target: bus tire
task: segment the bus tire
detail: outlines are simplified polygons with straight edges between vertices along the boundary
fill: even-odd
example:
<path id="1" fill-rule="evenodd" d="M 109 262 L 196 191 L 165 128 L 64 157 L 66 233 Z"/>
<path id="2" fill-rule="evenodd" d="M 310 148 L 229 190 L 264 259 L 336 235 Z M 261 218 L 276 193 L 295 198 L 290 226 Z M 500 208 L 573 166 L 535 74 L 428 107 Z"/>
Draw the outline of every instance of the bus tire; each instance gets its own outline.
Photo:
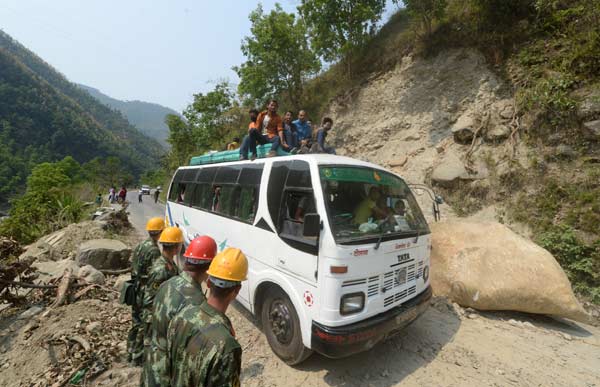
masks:
<path id="1" fill-rule="evenodd" d="M 307 359 L 313 352 L 305 347 L 302 341 L 301 327 L 297 313 L 292 303 L 287 295 L 279 289 L 275 288 L 268 292 L 265 297 L 261 312 L 262 327 L 271 348 L 276 355 L 289 365 L 295 365 L 300 363 Z"/>

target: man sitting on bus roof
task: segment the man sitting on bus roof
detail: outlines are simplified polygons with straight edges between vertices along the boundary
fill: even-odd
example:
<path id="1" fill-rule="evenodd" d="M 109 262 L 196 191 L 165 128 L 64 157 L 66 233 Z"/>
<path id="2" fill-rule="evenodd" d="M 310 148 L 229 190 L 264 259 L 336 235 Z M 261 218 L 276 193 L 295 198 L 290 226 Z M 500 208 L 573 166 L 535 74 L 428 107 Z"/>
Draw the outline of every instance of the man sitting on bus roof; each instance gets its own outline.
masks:
<path id="1" fill-rule="evenodd" d="M 256 144 L 264 145 L 270 143 L 272 144 L 271 149 L 266 157 L 273 157 L 277 155 L 277 150 L 281 144 L 287 146 L 283 133 L 283 129 L 282 118 L 277 114 L 278 102 L 272 98 L 267 105 L 267 109 L 259 114 L 256 121 L 256 127 L 250 127 L 247 135 L 244 139 L 240 151 L 240 159 L 244 160 L 248 160 L 248 149 L 250 152 L 253 161 L 257 155 Z"/>

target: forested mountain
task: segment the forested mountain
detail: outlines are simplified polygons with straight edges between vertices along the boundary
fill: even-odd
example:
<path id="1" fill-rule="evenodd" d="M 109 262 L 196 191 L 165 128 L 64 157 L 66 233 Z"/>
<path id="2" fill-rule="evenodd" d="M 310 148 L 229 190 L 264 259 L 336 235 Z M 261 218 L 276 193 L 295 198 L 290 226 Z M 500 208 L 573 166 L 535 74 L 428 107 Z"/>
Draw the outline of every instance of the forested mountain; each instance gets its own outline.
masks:
<path id="1" fill-rule="evenodd" d="M 124 101 L 113 98 L 103 93 L 99 90 L 85 85 L 80 84 L 78 85 L 104 104 L 123 113 L 128 120 L 132 124 L 145 134 L 160 141 L 163 145 L 167 145 L 166 141 L 169 131 L 168 127 L 165 122 L 165 116 L 169 114 L 179 115 L 179 113 L 172 109 L 158 104 L 135 100 L 131 101 Z"/>
<path id="2" fill-rule="evenodd" d="M 119 113 L 102 104 L 88 93 L 67 80 L 64 76 L 4 32 L 0 31 L 0 205 L 5 206 L 10 196 L 20 191 L 33 166 L 41 162 L 60 160 L 69 154 L 81 164 L 97 157 L 118 157 L 122 167 L 135 176 L 157 167 L 163 148 L 157 141 L 146 136 L 133 126 Z"/>

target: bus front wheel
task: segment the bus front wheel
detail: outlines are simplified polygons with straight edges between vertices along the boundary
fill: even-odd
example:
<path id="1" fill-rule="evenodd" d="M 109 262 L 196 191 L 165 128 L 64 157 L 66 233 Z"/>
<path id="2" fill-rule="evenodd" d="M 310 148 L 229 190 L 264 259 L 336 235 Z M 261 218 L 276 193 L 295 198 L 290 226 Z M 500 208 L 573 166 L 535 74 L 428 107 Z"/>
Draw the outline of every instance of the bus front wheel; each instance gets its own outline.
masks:
<path id="1" fill-rule="evenodd" d="M 300 363 L 310 356 L 312 352 L 303 345 L 299 319 L 295 309 L 288 296 L 278 289 L 266 294 L 265 301 L 262 308 L 261 318 L 264 331 L 270 346 L 277 356 L 290 365 L 295 365 Z"/>

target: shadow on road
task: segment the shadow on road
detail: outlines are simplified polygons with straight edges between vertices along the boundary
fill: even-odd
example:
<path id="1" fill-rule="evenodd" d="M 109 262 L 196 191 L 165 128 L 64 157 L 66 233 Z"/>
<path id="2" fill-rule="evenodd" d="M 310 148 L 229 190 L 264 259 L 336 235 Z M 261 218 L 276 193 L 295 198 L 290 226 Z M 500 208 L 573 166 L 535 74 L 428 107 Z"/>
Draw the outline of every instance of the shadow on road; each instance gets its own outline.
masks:
<path id="1" fill-rule="evenodd" d="M 452 340 L 459 328 L 461 321 L 451 305 L 434 299 L 430 308 L 418 319 L 396 336 L 375 346 L 371 350 L 341 359 L 330 359 L 315 353 L 303 363 L 293 368 L 309 373 L 326 370 L 323 381 L 331 386 L 365 386 L 372 382 L 384 387 L 396 385 L 413 372 L 434 360 L 441 349 Z M 239 304 L 234 304 L 235 309 L 260 329 L 258 321 Z M 261 365 L 254 363 L 252 369 L 244 369 L 245 376 L 249 377 L 262 373 Z"/>

